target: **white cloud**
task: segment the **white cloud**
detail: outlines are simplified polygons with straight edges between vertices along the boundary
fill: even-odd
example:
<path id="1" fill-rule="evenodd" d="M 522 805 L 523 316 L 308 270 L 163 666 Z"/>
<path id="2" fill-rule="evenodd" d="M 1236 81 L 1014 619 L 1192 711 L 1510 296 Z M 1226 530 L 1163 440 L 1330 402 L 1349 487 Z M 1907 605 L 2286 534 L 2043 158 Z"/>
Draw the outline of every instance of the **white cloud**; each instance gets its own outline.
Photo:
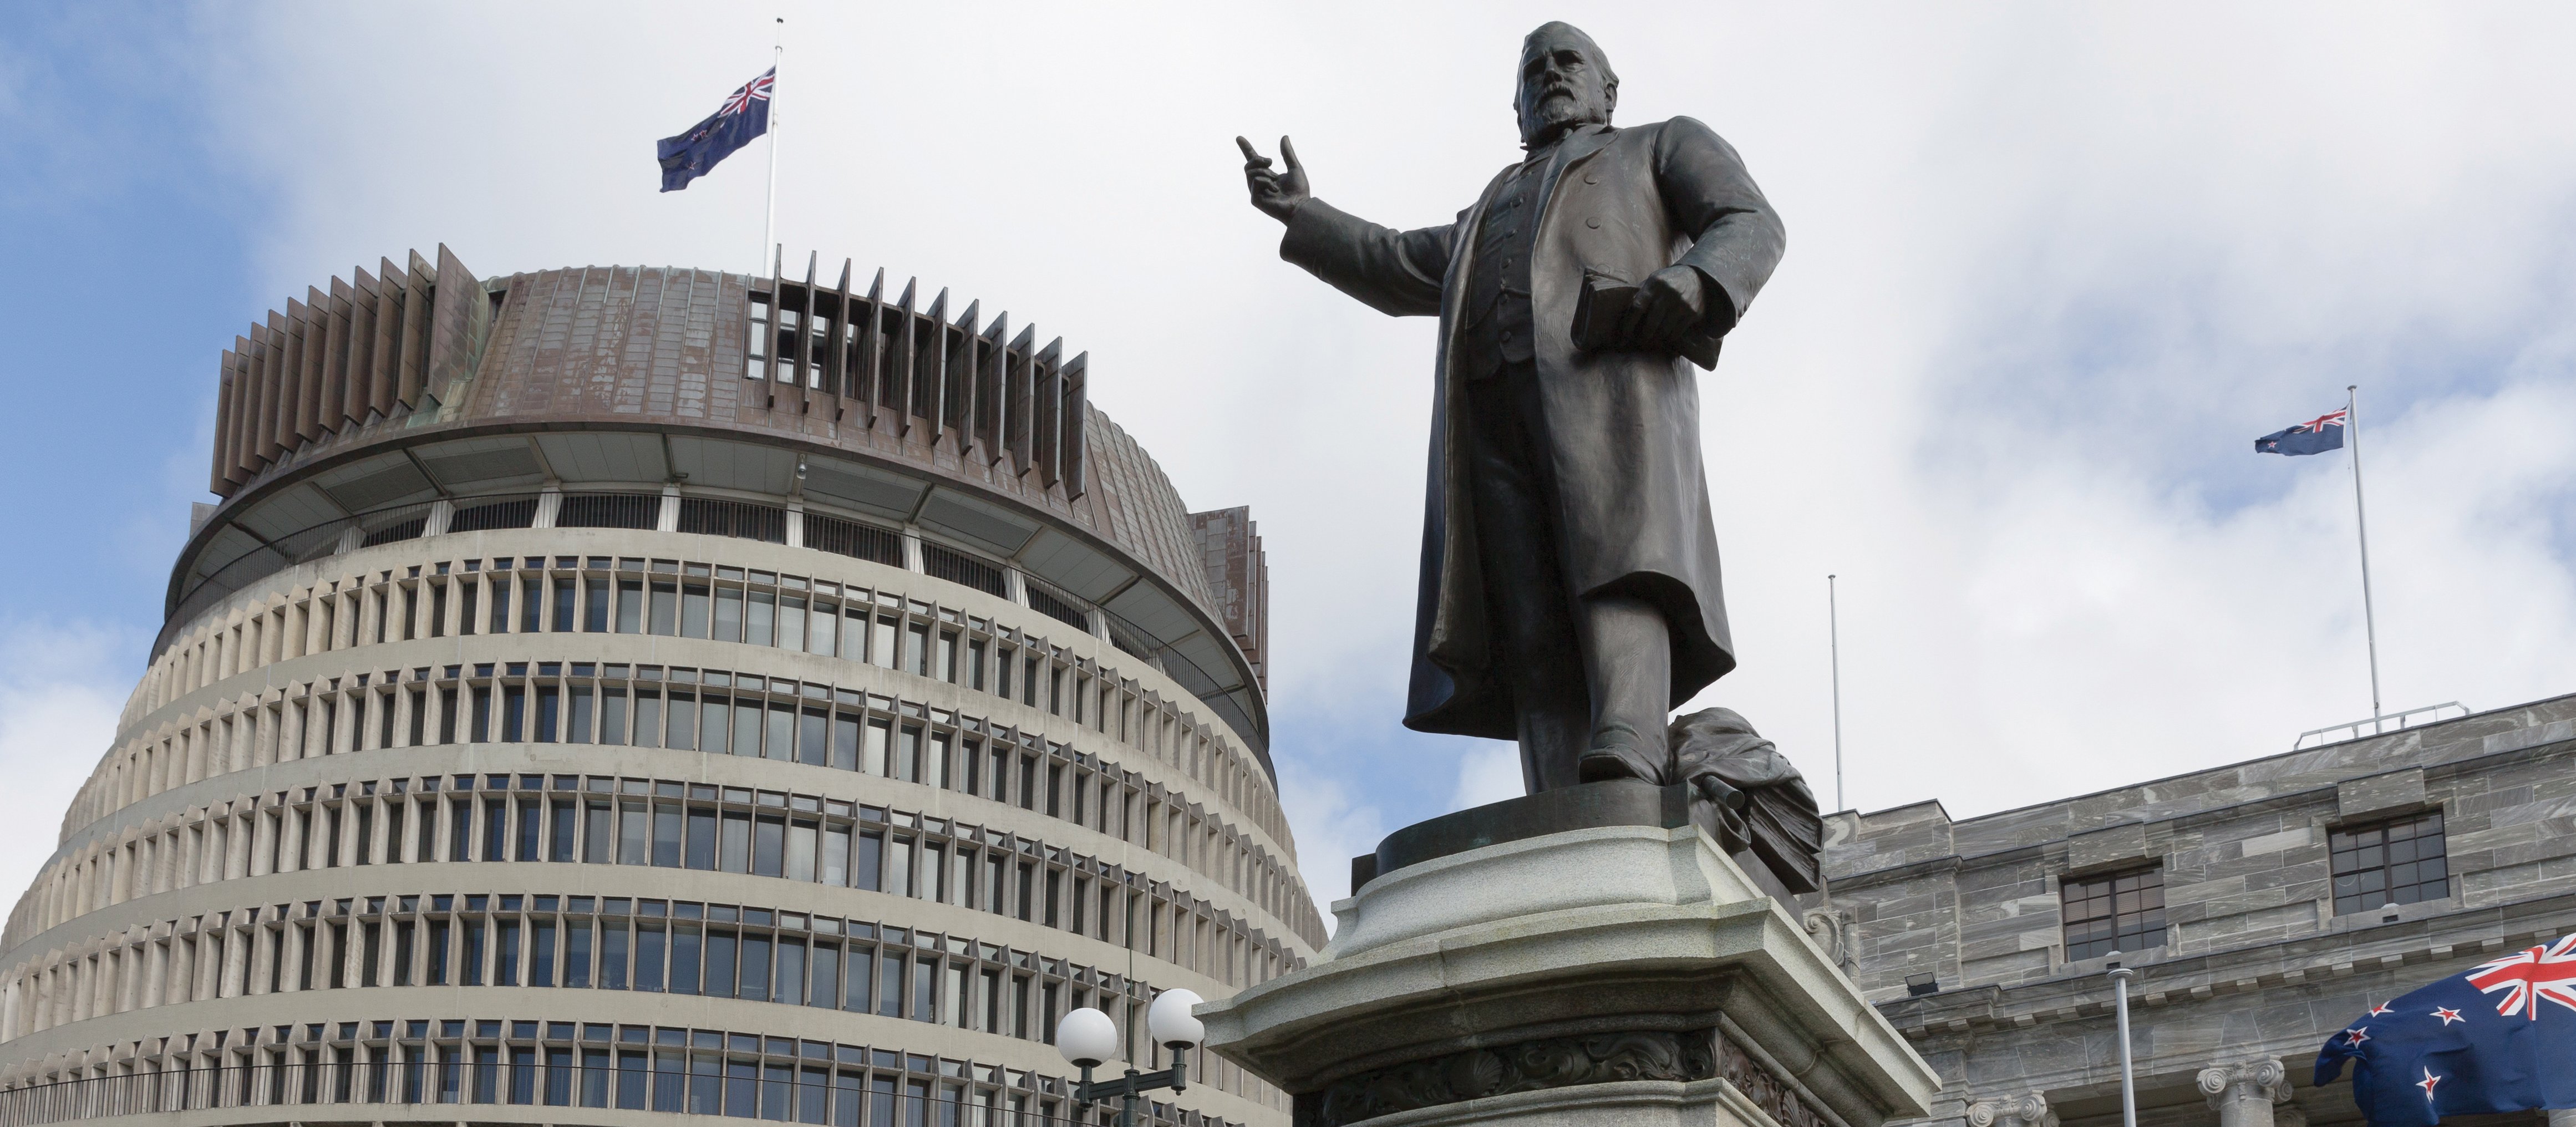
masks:
<path id="1" fill-rule="evenodd" d="M 1511 743 L 1478 740 L 1459 758 L 1457 786 L 1449 802 L 1450 810 L 1463 810 L 1520 796 L 1524 793 L 1524 779 L 1517 746 Z"/>
<path id="2" fill-rule="evenodd" d="M 2561 419 L 2576 392 L 2563 310 L 2576 306 L 2576 73 L 2558 57 L 2576 14 L 2545 6 L 1789 7 L 1691 4 L 1573 11 L 1619 63 L 1625 121 L 1698 115 L 1734 141 L 1789 223 L 1790 255 L 1705 388 L 1706 437 L 1742 669 L 1701 701 L 1738 707 L 1820 779 L 1830 773 L 1823 574 L 1842 573 L 1849 799 L 1866 809 L 1937 796 L 1962 815 L 2273 751 L 2302 729 L 2368 712 L 2343 460 L 2257 458 L 2251 437 L 2335 407 L 2345 383 L 2362 383 L 2387 703 L 2497 705 L 2572 688 L 2549 643 L 2576 628 Z M 1328 5 L 1294 22 L 1206 7 L 790 8 L 779 219 L 783 240 L 953 287 L 1094 352 L 1095 396 L 1151 449 L 1194 505 L 1252 504 L 1273 563 L 1276 755 L 1310 881 L 1327 901 L 1379 831 L 1497 791 L 1494 748 L 1398 731 L 1414 583 L 1431 325 L 1373 315 L 1275 259 L 1276 228 L 1245 207 L 1231 137 L 1296 135 L 1323 197 L 1391 224 L 1445 220 L 1513 153 L 1506 89 L 1518 36 L 1556 7 Z M 486 273 L 607 262 L 743 266 L 760 225 L 758 148 L 683 194 L 656 195 L 645 152 L 767 61 L 769 24 L 665 6 L 606 20 L 588 8 L 278 9 L 242 17 L 214 93 L 244 159 L 268 170 L 284 201 L 260 244 L 280 297 L 355 262 L 445 240 Z"/>
<path id="3" fill-rule="evenodd" d="M 129 685 L 114 659 L 135 651 L 141 641 L 80 623 L 19 623 L 0 628 L 0 761 L 11 782 L 13 807 L 21 814 L 0 827 L 0 890 L 25 890 L 58 846 L 61 815 L 108 747 Z"/>

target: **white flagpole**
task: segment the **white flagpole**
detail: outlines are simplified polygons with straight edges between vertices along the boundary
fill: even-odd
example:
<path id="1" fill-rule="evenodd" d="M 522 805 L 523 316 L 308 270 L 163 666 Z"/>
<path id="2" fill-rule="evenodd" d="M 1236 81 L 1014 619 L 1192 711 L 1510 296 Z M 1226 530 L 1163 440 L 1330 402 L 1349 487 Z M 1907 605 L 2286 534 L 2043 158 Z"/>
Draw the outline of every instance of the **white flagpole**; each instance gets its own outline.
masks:
<path id="1" fill-rule="evenodd" d="M 1838 611 L 1835 574 L 1829 574 L 1829 652 L 1831 656 L 1832 697 L 1836 791 L 1836 810 L 1848 808 L 1844 799 L 1842 735 L 1839 689 Z"/>
<path id="2" fill-rule="evenodd" d="M 2381 691 L 2376 655 L 2375 624 L 2368 565 L 2366 520 L 2357 415 L 2357 385 L 2348 385 L 2348 400 L 2346 418 L 2346 440 L 2350 447 L 2355 493 L 2357 528 L 2359 536 L 2360 560 L 2375 734 L 2382 714 Z"/>
<path id="3" fill-rule="evenodd" d="M 778 69 L 783 60 L 783 17 L 777 17 L 773 51 L 772 83 L 767 114 L 767 133 L 770 139 L 768 159 L 768 182 L 764 221 L 764 233 L 759 261 L 763 264 L 772 260 L 774 240 L 775 191 L 779 134 L 781 123 L 778 107 Z"/>

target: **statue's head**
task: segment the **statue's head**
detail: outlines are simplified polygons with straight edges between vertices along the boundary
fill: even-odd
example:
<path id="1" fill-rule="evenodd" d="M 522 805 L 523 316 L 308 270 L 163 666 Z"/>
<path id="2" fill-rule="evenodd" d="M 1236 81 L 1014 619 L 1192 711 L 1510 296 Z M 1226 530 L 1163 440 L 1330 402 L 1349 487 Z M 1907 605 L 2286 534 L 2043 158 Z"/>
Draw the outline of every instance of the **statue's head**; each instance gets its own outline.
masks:
<path id="1" fill-rule="evenodd" d="M 1618 80 L 1603 52 L 1583 31 L 1561 21 L 1550 21 L 1526 36 L 1521 57 L 1515 106 L 1525 146 L 1536 147 L 1579 125 L 1609 123 L 1616 103 Z"/>

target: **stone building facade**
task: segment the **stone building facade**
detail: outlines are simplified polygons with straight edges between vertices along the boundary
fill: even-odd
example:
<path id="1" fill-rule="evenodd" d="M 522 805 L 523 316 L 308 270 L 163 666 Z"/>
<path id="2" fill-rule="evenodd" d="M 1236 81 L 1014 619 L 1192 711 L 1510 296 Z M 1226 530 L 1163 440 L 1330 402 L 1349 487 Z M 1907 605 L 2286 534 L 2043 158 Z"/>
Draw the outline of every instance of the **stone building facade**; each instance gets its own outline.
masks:
<path id="1" fill-rule="evenodd" d="M 2132 1023 L 2140 1123 L 2149 1127 L 2316 1127 L 2361 1121 L 2346 1080 L 2312 1087 L 2311 1065 L 2323 1040 L 2378 1003 L 2508 952 L 2576 931 L 2576 697 L 2561 697 L 1959 821 L 1932 802 L 1828 820 L 1828 896 L 1805 897 L 1809 926 L 1868 997 L 1944 1077 L 1944 1096 L 1928 1123 L 1982 1127 L 2108 1127 L 2121 1121 L 2109 951 L 2132 968 Z M 2498 1123 L 2540 1122 L 2536 1114 L 2493 1117 Z"/>
<path id="2" fill-rule="evenodd" d="M 1295 860 L 1265 742 L 1266 569 L 1248 511 L 1191 512 L 1146 452 L 1087 400 L 1087 360 L 975 306 L 824 279 L 610 266 L 478 278 L 444 248 L 313 288 L 223 354 L 210 490 L 170 581 L 165 626 L 97 769 L 64 815 L 59 846 L 0 931 L 0 1127 L 92 1117 L 152 1124 L 375 1122 L 650 1124 L 696 1115 L 873 1127 L 1063 1123 L 1083 1114 L 1051 1037 L 1065 1011 L 1092 1005 L 1135 1030 L 1152 995 L 1179 986 L 1216 999 L 1304 964 L 1325 938 Z M 1153 1119 L 1207 1127 L 1287 1124 L 1282 1094 L 1211 1058 Z"/>

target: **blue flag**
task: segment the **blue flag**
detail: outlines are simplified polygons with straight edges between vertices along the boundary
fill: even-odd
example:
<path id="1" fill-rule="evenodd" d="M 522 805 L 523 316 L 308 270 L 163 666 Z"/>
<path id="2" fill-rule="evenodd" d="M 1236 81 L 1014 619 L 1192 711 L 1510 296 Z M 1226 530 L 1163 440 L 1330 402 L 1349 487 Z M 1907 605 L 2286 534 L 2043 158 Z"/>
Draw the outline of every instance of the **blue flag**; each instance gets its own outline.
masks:
<path id="1" fill-rule="evenodd" d="M 2255 439 L 2256 452 L 2289 455 L 2310 455 L 2341 448 L 2344 444 L 2346 411 L 2338 410 L 2316 419 Z"/>
<path id="2" fill-rule="evenodd" d="M 2543 947 L 2532 947 L 2378 1005 L 2328 1040 L 2317 1059 L 2314 1083 L 2320 1087 L 2340 1077 L 2346 1060 L 2356 1061 L 2352 1093 L 2372 1127 L 2433 1127 L 2443 1116 L 2576 1108 L 2576 933 Z"/>
<path id="3" fill-rule="evenodd" d="M 767 132 L 775 67 L 730 94 L 718 112 L 679 135 L 658 141 L 657 153 L 662 172 L 662 192 L 684 189 L 694 179 L 709 172 L 718 162 Z"/>

